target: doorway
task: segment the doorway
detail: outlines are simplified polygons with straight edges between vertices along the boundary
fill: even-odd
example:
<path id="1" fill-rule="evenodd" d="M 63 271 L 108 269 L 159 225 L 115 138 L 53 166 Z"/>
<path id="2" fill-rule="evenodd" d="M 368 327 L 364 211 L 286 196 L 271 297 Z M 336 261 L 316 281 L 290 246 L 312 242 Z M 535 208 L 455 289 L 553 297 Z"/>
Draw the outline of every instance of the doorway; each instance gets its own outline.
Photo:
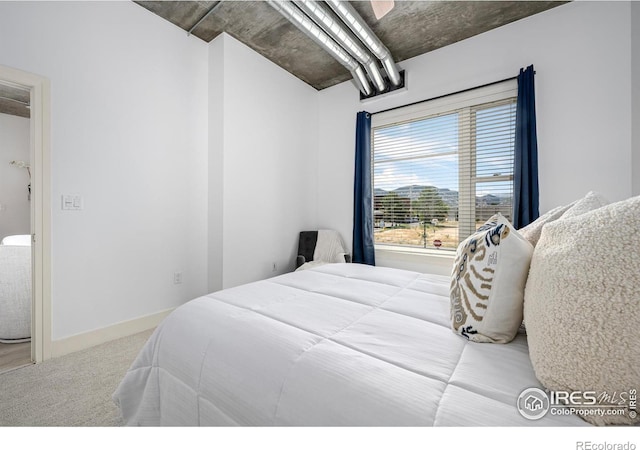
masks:
<path id="1" fill-rule="evenodd" d="M 31 209 L 31 178 L 30 89 L 0 81 L 0 373 L 31 363 L 31 310 L 33 302 L 32 288 Z"/>
<path id="2" fill-rule="evenodd" d="M 15 316 L 4 325 L 0 319 L 0 340 L 12 342 L 0 348 L 0 374 L 3 370 L 2 355 L 4 349 L 6 364 L 16 366 L 42 361 L 51 358 L 50 232 L 50 169 L 49 148 L 50 144 L 49 81 L 44 77 L 5 66 L 0 66 L 0 107 L 5 106 L 0 112 L 0 130 L 14 130 L 3 133 L 7 143 L 10 133 L 16 133 L 10 147 L 11 155 L 0 150 L 0 173 L 7 169 L 13 184 L 2 187 L 7 190 L 0 192 L 0 248 L 0 258 L 6 257 L 11 260 L 11 264 L 5 264 L 9 269 L 0 276 L 18 278 L 10 283 L 4 283 L 3 288 L 11 293 L 7 296 L 6 291 L 0 299 L 0 305 Z M 10 306 L 2 305 L 8 296 Z M 4 270 L 0 259 L 0 269 Z M 24 136 L 25 129 L 29 134 Z"/>

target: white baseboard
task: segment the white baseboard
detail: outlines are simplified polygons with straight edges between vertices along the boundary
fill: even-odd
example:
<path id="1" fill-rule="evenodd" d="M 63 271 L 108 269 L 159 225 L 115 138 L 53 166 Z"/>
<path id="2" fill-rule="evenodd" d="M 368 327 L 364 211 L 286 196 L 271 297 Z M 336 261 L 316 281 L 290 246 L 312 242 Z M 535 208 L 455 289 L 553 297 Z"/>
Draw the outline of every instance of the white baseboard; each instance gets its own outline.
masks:
<path id="1" fill-rule="evenodd" d="M 156 327 L 160 322 L 172 312 L 176 308 L 171 308 L 153 314 L 122 322 L 103 328 L 75 335 L 51 342 L 51 357 L 57 357 L 89 348 L 109 341 L 128 336 Z"/>

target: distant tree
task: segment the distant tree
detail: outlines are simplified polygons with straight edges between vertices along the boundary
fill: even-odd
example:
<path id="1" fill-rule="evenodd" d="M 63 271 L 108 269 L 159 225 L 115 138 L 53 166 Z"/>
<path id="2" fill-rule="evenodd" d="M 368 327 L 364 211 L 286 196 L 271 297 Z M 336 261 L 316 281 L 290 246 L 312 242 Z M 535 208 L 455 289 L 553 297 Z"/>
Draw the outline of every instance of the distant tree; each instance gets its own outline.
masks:
<path id="1" fill-rule="evenodd" d="M 380 208 L 383 215 L 383 220 L 386 222 L 397 223 L 403 221 L 408 211 L 408 204 L 407 206 L 408 199 L 402 197 L 394 192 L 390 192 L 380 199 Z"/>
<path id="2" fill-rule="evenodd" d="M 418 198 L 413 201 L 412 207 L 414 212 L 420 221 L 431 223 L 433 219 L 437 219 L 439 221 L 444 221 L 448 215 L 449 207 L 442 199 L 438 193 L 436 188 L 432 187 L 427 187 L 423 189 Z"/>

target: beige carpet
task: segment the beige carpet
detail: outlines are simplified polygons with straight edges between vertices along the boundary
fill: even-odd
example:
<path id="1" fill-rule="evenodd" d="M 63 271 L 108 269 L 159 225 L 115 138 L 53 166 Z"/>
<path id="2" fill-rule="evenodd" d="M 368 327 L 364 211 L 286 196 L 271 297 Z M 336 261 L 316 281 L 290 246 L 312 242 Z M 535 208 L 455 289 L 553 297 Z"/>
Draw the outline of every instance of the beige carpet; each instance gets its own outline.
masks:
<path id="1" fill-rule="evenodd" d="M 110 397 L 153 330 L 149 330 L 132 336 L 123 338 L 75 353 L 52 359 L 39 364 L 26 366 L 0 375 L 0 426 L 87 426 L 102 427 L 123 425 L 118 410 Z"/>

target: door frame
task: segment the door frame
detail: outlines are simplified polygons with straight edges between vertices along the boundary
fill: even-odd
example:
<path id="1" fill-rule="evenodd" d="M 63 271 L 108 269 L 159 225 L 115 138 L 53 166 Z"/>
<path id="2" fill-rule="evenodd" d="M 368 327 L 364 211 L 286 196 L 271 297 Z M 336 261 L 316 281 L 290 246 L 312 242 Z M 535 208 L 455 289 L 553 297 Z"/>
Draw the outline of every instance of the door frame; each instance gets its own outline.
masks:
<path id="1" fill-rule="evenodd" d="M 31 179 L 32 200 L 31 205 L 32 265 L 32 294 L 31 347 L 31 360 L 37 363 L 51 358 L 52 327 L 51 322 L 52 315 L 51 306 L 51 172 L 50 149 L 50 83 L 47 78 L 31 73 L 5 66 L 0 65 L 0 81 L 6 82 L 30 89 L 30 106 L 31 112 L 30 125 Z"/>

